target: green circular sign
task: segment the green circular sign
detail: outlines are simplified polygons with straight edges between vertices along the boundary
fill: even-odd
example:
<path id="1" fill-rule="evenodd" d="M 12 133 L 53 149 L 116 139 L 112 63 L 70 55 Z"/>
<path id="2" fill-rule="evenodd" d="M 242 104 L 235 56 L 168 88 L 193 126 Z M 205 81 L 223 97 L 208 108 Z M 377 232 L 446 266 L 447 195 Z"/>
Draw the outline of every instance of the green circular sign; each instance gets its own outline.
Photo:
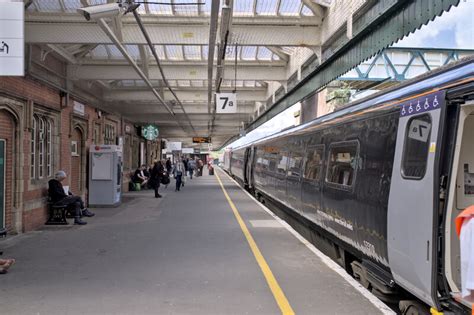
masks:
<path id="1" fill-rule="evenodd" d="M 151 141 L 157 139 L 159 135 L 159 131 L 157 127 L 154 125 L 145 125 L 147 126 L 142 126 L 142 136 L 146 139 Z"/>

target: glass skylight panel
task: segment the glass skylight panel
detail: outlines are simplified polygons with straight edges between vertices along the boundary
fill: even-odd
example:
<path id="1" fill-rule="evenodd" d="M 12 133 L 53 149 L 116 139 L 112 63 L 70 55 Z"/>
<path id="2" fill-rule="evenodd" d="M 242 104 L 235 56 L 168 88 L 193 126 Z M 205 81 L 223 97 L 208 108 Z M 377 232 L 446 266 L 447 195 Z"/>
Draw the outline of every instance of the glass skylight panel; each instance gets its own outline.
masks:
<path id="1" fill-rule="evenodd" d="M 226 51 L 226 55 L 225 59 L 228 60 L 235 60 L 235 56 L 236 46 L 227 46 Z M 240 57 L 240 52 L 242 48 L 241 46 L 237 46 L 237 53 L 239 59 Z"/>
<path id="2" fill-rule="evenodd" d="M 178 80 L 177 83 L 179 87 L 189 87 L 190 85 L 190 81 L 188 80 Z"/>
<path id="3" fill-rule="evenodd" d="M 256 13 L 259 15 L 276 15 L 277 6 L 278 0 L 258 0 L 256 8 Z"/>
<path id="4" fill-rule="evenodd" d="M 110 58 L 115 59 L 124 59 L 123 55 L 115 45 L 108 45 L 107 47 L 110 53 Z"/>
<path id="5" fill-rule="evenodd" d="M 166 45 L 165 48 L 168 59 L 178 60 L 182 60 L 184 59 L 183 54 L 182 46 L 178 45 Z"/>
<path id="6" fill-rule="evenodd" d="M 136 60 L 140 58 L 140 53 L 137 45 L 125 45 L 126 49 L 131 56 Z"/>
<path id="7" fill-rule="evenodd" d="M 280 60 L 280 57 L 278 55 L 274 54 L 272 56 L 272 60 L 276 61 Z"/>
<path id="8" fill-rule="evenodd" d="M 235 1 L 234 2 L 234 6 L 233 11 L 234 15 L 253 15 L 253 8 L 254 0 L 237 0 Z M 255 0 L 255 1 L 259 1 L 257 0 Z"/>
<path id="9" fill-rule="evenodd" d="M 94 5 L 105 4 L 107 3 L 107 0 L 89 0 L 90 5 Z"/>
<path id="10" fill-rule="evenodd" d="M 244 46 L 243 48 L 242 46 L 241 59 L 244 60 L 255 60 L 256 58 L 257 47 L 255 46 Z"/>
<path id="11" fill-rule="evenodd" d="M 185 45 L 184 48 L 185 59 L 201 60 L 201 46 L 191 46 Z"/>
<path id="12" fill-rule="evenodd" d="M 204 82 L 201 80 L 192 80 L 191 83 L 192 86 L 195 87 L 202 87 L 204 86 Z"/>
<path id="13" fill-rule="evenodd" d="M 133 80 L 123 80 L 121 81 L 122 85 L 122 86 L 126 87 L 130 87 L 135 86 L 135 81 Z"/>
<path id="14" fill-rule="evenodd" d="M 272 53 L 268 48 L 264 47 L 258 47 L 257 59 L 260 60 L 271 60 L 272 58 Z"/>
<path id="15" fill-rule="evenodd" d="M 243 84 L 244 86 L 245 87 L 255 87 L 255 81 L 247 80 L 246 81 L 245 80 Z"/>
<path id="16" fill-rule="evenodd" d="M 281 1 L 279 12 L 280 15 L 293 16 L 298 16 L 301 6 L 301 2 L 299 1 Z"/>
<path id="17" fill-rule="evenodd" d="M 172 15 L 173 13 L 171 4 L 171 0 L 161 0 L 160 3 L 167 3 L 165 4 L 148 4 L 150 12 L 150 13 L 157 14 L 168 15 Z"/>
<path id="18" fill-rule="evenodd" d="M 159 59 L 166 59 L 165 50 L 164 52 L 164 47 L 161 45 L 154 45 L 154 47 Z"/>
<path id="19" fill-rule="evenodd" d="M 212 4 L 212 0 L 205 0 L 205 4 L 206 5 L 201 5 L 200 8 L 201 12 L 205 14 L 207 14 L 209 15 L 211 11 Z M 200 1 L 203 2 L 204 2 L 204 1 Z"/>
<path id="20" fill-rule="evenodd" d="M 37 1 L 37 5 L 39 9 L 39 11 L 46 12 L 61 12 L 62 10 L 59 0 L 43 0 L 41 1 Z"/>
<path id="21" fill-rule="evenodd" d="M 174 0 L 174 6 L 173 6 L 176 13 L 176 14 L 183 15 L 197 15 L 198 13 L 198 5 L 194 4 L 195 5 L 178 5 L 184 3 L 186 4 L 199 2 L 201 1 L 192 2 L 194 1 L 184 0 Z"/>
<path id="22" fill-rule="evenodd" d="M 93 57 L 99 59 L 106 59 L 108 58 L 108 54 L 106 49 L 105 46 L 106 45 L 98 45 L 98 46 L 94 48 L 91 52 Z"/>
<path id="23" fill-rule="evenodd" d="M 209 51 L 209 47 L 208 45 L 204 45 L 202 48 L 202 55 L 203 59 L 207 60 L 208 58 Z"/>
<path id="24" fill-rule="evenodd" d="M 313 12 L 305 5 L 304 5 L 302 9 L 301 14 L 304 16 L 314 16 Z"/>
<path id="25" fill-rule="evenodd" d="M 80 0 L 63 0 L 66 12 L 76 12 L 77 9 L 82 7 Z"/>

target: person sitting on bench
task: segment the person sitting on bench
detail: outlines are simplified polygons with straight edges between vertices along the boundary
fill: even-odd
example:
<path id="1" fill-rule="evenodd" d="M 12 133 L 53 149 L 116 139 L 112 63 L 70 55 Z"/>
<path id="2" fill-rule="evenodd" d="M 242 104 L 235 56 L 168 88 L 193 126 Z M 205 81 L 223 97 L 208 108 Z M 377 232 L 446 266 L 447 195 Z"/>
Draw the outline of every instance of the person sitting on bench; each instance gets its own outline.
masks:
<path id="1" fill-rule="evenodd" d="M 61 183 L 67 176 L 64 171 L 58 171 L 55 176 L 55 179 L 52 179 L 48 182 L 49 186 L 48 192 L 52 203 L 55 205 L 61 206 L 74 207 L 74 224 L 80 225 L 84 225 L 88 223 L 81 219 L 81 216 L 91 217 L 96 215 L 85 208 L 83 200 L 78 196 L 73 196 L 71 192 L 67 196 Z"/>
<path id="2" fill-rule="evenodd" d="M 138 183 L 143 187 L 147 187 L 145 186 L 147 183 L 149 178 L 144 174 L 146 169 L 146 165 L 142 165 L 141 167 L 137 168 L 134 174 L 132 179 L 134 183 Z"/>

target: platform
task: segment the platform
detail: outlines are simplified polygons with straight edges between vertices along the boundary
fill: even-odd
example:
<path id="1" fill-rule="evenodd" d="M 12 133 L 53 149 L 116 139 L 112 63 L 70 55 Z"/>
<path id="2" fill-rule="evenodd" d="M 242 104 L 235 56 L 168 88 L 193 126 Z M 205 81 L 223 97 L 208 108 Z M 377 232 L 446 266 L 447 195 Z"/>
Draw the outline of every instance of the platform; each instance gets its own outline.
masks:
<path id="1" fill-rule="evenodd" d="M 299 239 L 238 186 L 219 169 L 216 177 L 207 175 L 189 180 L 180 192 L 174 192 L 173 181 L 167 189 L 161 189 L 164 199 L 154 199 L 152 190 L 125 194 L 123 205 L 113 209 L 95 209 L 96 217 L 88 219 L 89 224 L 85 226 L 51 227 L 0 241 L 0 250 L 5 251 L 4 256 L 16 258 L 17 263 L 7 275 L 0 275 L 0 314 L 288 314 L 391 314 L 390 310 L 369 293 L 346 279 Z"/>

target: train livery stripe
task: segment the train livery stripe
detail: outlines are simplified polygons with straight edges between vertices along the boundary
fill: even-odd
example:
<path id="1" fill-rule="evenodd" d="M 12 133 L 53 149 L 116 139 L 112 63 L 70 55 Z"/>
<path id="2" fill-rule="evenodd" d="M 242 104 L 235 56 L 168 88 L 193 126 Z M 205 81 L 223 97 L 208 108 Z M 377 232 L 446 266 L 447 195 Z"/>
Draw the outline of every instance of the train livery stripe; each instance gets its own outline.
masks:
<path id="1" fill-rule="evenodd" d="M 278 283 L 266 261 L 251 234 L 237 209 L 235 205 L 229 196 L 220 178 L 216 171 L 215 175 L 228 202 L 238 222 L 240 227 L 263 274 L 281 311 L 285 315 L 294 315 L 294 312 L 285 295 Z"/>

